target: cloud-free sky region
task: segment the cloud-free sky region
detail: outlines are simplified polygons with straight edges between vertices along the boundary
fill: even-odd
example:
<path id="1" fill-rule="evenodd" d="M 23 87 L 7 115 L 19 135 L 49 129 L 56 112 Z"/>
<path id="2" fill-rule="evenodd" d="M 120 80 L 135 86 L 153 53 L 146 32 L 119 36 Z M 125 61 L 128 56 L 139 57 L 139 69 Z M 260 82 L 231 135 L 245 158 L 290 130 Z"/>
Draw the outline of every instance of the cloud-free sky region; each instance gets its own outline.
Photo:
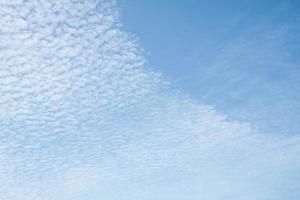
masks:
<path id="1" fill-rule="evenodd" d="M 189 0 L 185 1 L 131 0 L 43 0 L 0 0 L 0 200 L 213 200 L 298 200 L 300 196 L 300 103 L 299 16 L 300 4 L 296 1 L 241 1 Z"/>

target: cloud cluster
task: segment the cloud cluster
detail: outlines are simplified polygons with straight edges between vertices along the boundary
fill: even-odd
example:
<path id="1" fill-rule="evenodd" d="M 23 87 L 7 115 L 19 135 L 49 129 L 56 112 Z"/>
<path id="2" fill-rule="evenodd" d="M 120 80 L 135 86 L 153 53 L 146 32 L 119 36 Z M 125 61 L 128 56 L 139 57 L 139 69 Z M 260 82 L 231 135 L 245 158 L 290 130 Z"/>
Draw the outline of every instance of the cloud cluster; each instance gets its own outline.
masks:
<path id="1" fill-rule="evenodd" d="M 300 168 L 300 138 L 296 136 L 284 136 L 263 134 L 252 128 L 251 124 L 230 121 L 210 106 L 201 104 L 180 93 L 167 88 L 164 80 L 158 74 L 146 68 L 145 60 L 140 49 L 131 36 L 121 30 L 117 9 L 114 2 L 101 0 L 20 1 L 0 1 L 0 142 L 0 199 L 24 200 L 77 199 L 173 199 L 250 199 L 296 199 L 300 190 L 300 177 L 298 172 Z"/>

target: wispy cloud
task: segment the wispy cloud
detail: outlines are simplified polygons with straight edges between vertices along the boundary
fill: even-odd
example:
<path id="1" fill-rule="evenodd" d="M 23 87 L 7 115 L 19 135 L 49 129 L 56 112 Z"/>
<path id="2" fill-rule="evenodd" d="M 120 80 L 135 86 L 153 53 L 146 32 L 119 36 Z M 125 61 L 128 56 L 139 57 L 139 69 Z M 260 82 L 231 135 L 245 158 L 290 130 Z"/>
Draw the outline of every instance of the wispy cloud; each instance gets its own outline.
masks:
<path id="1" fill-rule="evenodd" d="M 298 55 L 296 55 L 299 48 L 299 19 L 298 8 L 287 4 L 281 4 L 272 10 L 268 10 L 264 16 L 254 17 L 249 25 L 241 30 L 231 40 L 227 40 L 226 43 L 219 44 L 219 50 L 205 66 L 199 66 L 199 90 L 205 97 L 207 102 L 213 103 L 230 115 L 232 118 L 250 121 L 269 132 L 295 134 L 299 133 L 299 98 L 298 91 L 300 87 L 299 76 L 300 76 Z"/>
<path id="2" fill-rule="evenodd" d="M 295 199 L 299 196 L 300 178 L 298 174 L 300 167 L 299 153 L 300 149 L 298 136 L 273 136 L 260 133 L 250 124 L 230 121 L 210 106 L 199 104 L 183 94 L 166 88 L 165 82 L 159 74 L 144 67 L 145 60 L 140 49 L 129 35 L 121 30 L 117 9 L 114 2 L 89 0 L 83 1 L 63 0 L 65 1 L 25 1 L 21 4 L 1 1 L 0 6 L 0 66 L 0 182 L 0 199 L 24 200 L 46 199 L 188 199 Z"/>

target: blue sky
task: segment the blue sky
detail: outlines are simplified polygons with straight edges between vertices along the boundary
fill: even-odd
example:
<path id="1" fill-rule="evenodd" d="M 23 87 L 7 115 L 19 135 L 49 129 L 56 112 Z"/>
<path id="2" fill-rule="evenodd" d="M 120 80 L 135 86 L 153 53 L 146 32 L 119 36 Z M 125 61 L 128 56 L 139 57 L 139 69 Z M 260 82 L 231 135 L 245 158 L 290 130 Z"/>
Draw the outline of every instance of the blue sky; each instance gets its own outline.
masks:
<path id="1" fill-rule="evenodd" d="M 201 1 L 75 0 L 42 1 L 0 0 L 0 200 L 162 200 L 218 200 L 222 199 L 257 200 L 298 200 L 300 195 L 300 181 L 299 88 L 299 3 L 291 1 Z"/>
<path id="2" fill-rule="evenodd" d="M 300 73 L 299 64 L 299 1 L 266 1 L 198 1 L 194 0 L 180 1 L 149 1 L 131 0 L 127 1 L 119 0 L 122 12 L 121 18 L 125 29 L 137 36 L 141 45 L 145 50 L 150 66 L 161 72 L 175 83 L 176 87 L 186 92 L 196 100 L 213 105 L 220 111 L 227 114 L 230 118 L 253 122 L 261 128 L 273 133 L 280 133 L 295 134 L 300 132 L 299 118 L 300 114 L 299 101 Z"/>

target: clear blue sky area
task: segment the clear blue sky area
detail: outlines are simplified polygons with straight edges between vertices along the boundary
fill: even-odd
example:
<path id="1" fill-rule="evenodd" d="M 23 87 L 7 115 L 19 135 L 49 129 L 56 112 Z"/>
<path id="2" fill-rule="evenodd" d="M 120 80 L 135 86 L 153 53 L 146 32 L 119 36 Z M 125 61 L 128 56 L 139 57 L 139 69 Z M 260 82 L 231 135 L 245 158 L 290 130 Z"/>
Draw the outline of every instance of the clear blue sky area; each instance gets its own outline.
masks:
<path id="1" fill-rule="evenodd" d="M 124 29 L 137 36 L 141 45 L 145 50 L 150 66 L 154 68 L 175 83 L 176 87 L 189 94 L 196 100 L 215 106 L 217 110 L 226 114 L 229 118 L 252 122 L 260 128 L 273 133 L 299 133 L 300 129 L 300 39 L 300 20 L 299 16 L 300 10 L 300 1 L 260 0 L 236 0 L 222 1 L 212 0 L 208 1 L 200 0 L 175 1 L 171 0 L 118 0 L 121 10 L 121 20 L 124 25 Z"/>

